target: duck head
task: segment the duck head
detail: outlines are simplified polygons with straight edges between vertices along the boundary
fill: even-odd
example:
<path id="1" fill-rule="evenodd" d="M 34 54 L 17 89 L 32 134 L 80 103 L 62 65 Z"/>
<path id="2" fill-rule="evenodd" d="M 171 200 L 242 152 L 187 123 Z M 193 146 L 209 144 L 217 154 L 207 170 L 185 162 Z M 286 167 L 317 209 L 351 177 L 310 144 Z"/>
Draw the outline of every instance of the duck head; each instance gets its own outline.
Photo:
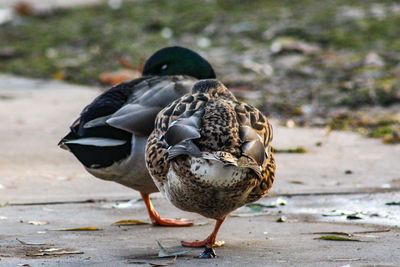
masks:
<path id="1" fill-rule="evenodd" d="M 145 63 L 142 75 L 157 75 L 161 76 L 166 75 L 187 75 L 199 79 L 211 79 L 216 78 L 215 72 L 209 62 L 208 62 L 202 57 L 197 53 L 189 49 L 182 47 L 176 46 L 171 47 L 167 47 L 159 50 L 152 55 Z"/>

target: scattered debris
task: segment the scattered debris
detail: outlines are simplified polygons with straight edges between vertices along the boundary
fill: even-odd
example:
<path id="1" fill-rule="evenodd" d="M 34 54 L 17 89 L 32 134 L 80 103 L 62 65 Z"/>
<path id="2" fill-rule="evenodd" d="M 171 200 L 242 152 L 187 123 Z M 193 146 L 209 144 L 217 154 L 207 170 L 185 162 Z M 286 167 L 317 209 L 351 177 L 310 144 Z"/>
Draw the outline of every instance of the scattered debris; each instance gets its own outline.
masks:
<path id="1" fill-rule="evenodd" d="M 350 175 L 348 174 L 353 174 L 353 171 L 351 170 L 347 170 L 346 169 L 345 174 Z"/>
<path id="2" fill-rule="evenodd" d="M 392 206 L 400 206 L 400 201 L 392 201 L 394 202 L 389 202 L 385 203 L 385 205 Z"/>
<path id="3" fill-rule="evenodd" d="M 46 221 L 28 221 L 27 223 L 32 225 L 36 225 L 38 226 L 42 225 L 46 225 L 50 223 Z"/>
<path id="4" fill-rule="evenodd" d="M 204 222 L 197 222 L 192 225 L 197 226 L 202 226 L 207 225 L 210 223 L 206 221 L 202 221 Z"/>
<path id="5" fill-rule="evenodd" d="M 167 266 L 174 265 L 176 262 L 177 256 L 175 256 L 172 260 L 166 261 L 147 261 L 129 261 L 128 264 L 133 264 L 142 265 L 147 264 L 151 266 L 157 266 L 155 267 L 162 266 Z"/>
<path id="6" fill-rule="evenodd" d="M 206 247 L 202 253 L 198 256 L 198 258 L 203 259 L 207 259 L 216 258 L 217 256 L 214 249 L 212 248 L 210 248 Z"/>
<path id="7" fill-rule="evenodd" d="M 327 217 L 342 216 L 353 215 L 358 214 L 358 212 L 343 210 L 333 210 L 327 213 L 323 213 L 322 216 Z"/>
<path id="8" fill-rule="evenodd" d="M 159 245 L 159 250 L 158 257 L 160 258 L 175 257 L 180 256 L 186 254 L 190 252 L 189 250 L 168 251 L 163 247 L 159 241 L 157 241 L 158 247 Z"/>
<path id="9" fill-rule="evenodd" d="M 332 235 L 341 235 L 349 237 L 353 236 L 357 236 L 362 235 L 374 233 L 382 233 L 389 232 L 392 230 L 390 229 L 384 229 L 380 230 L 376 230 L 364 231 L 346 232 L 338 232 L 334 231 L 322 232 L 314 232 L 310 234 L 312 234 Z"/>
<path id="10" fill-rule="evenodd" d="M 315 146 L 320 147 L 322 146 L 322 142 L 317 142 L 316 141 Z"/>
<path id="11" fill-rule="evenodd" d="M 176 262 L 177 256 L 175 256 L 172 260 L 168 261 L 159 262 L 155 263 L 157 262 L 149 262 L 147 263 L 151 266 L 159 267 L 160 266 L 167 266 L 174 265 Z"/>
<path id="12" fill-rule="evenodd" d="M 364 219 L 362 217 L 356 214 L 351 214 L 353 215 L 348 215 L 345 217 L 349 220 L 357 220 Z"/>
<path id="13" fill-rule="evenodd" d="M 87 227 L 83 227 L 73 228 L 57 229 L 53 230 L 54 231 L 99 231 L 103 230 L 103 229 L 91 226 Z"/>
<path id="14" fill-rule="evenodd" d="M 16 238 L 17 241 L 23 245 L 36 246 L 48 245 L 45 243 L 32 243 L 23 241 L 18 238 Z"/>
<path id="15" fill-rule="evenodd" d="M 293 184 L 297 184 L 301 185 L 306 184 L 302 181 L 298 180 L 290 180 L 289 183 Z"/>
<path id="16" fill-rule="evenodd" d="M 273 152 L 276 153 L 298 153 L 300 154 L 307 153 L 307 152 L 306 148 L 302 147 L 303 146 L 299 146 L 294 148 L 289 148 L 283 149 L 273 148 Z"/>
<path id="17" fill-rule="evenodd" d="M 46 248 L 44 249 L 40 249 L 36 252 L 34 251 L 28 252 L 27 251 L 26 256 L 58 256 L 62 255 L 79 254 L 83 254 L 83 252 L 81 251 L 71 249 L 55 248 Z"/>
<path id="18" fill-rule="evenodd" d="M 286 222 L 287 220 L 286 216 L 281 216 L 275 221 L 279 223 Z"/>
<path id="19" fill-rule="evenodd" d="M 314 239 L 317 239 L 331 241 L 349 241 L 358 242 L 362 242 L 361 240 L 349 238 L 344 237 L 340 236 L 330 235 L 326 235 L 328 236 L 321 236 L 317 238 Z"/>
<path id="20" fill-rule="evenodd" d="M 113 223 L 113 225 L 125 226 L 134 225 L 145 225 L 150 223 L 143 221 L 134 219 L 130 219 L 128 220 L 121 220 Z"/>
<path id="21" fill-rule="evenodd" d="M 246 207 L 250 208 L 253 212 L 260 212 L 265 208 L 275 208 L 279 206 L 283 206 L 287 205 L 287 200 L 283 198 L 278 197 L 276 200 L 268 204 L 258 203 L 260 202 L 246 204 Z"/>

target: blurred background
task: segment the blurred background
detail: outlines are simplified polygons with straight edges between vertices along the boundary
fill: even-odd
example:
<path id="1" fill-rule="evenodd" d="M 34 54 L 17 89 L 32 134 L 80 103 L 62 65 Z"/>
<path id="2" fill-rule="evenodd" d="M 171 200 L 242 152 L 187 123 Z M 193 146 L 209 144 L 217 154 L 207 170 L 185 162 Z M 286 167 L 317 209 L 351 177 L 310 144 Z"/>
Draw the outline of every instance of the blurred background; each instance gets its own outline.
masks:
<path id="1" fill-rule="evenodd" d="M 113 182 L 93 178 L 70 153 L 60 149 L 57 144 L 84 107 L 103 91 L 118 83 L 139 77 L 146 59 L 161 47 L 176 45 L 186 46 L 200 53 L 211 63 L 220 79 L 239 97 L 256 106 L 272 118 L 277 164 L 277 178 L 269 196 L 236 211 L 221 230 L 229 245 L 219 251 L 218 266 L 286 266 L 399 266 L 400 190 L 400 0 L 318 0 L 266 0 L 262 1 L 226 0 L 0 0 L 0 266 L 74 266 L 93 265 L 122 266 L 152 262 L 159 251 L 155 240 L 179 240 L 207 235 L 211 227 L 201 216 L 183 212 L 173 207 L 159 194 L 153 194 L 153 202 L 163 216 L 192 218 L 198 223 L 194 228 L 167 230 L 147 225 L 124 227 L 112 225 L 115 221 L 125 219 L 148 220 L 144 205 L 138 192 Z M 202 263 L 189 255 L 184 261 L 176 261 L 177 266 L 198 266 Z M 62 254 L 49 243 L 64 249 Z M 173 261 L 151 266 L 170 265 Z"/>
<path id="2" fill-rule="evenodd" d="M 159 48 L 176 44 L 189 47 L 204 55 L 213 65 L 219 79 L 231 87 L 234 92 L 288 126 L 323 126 L 329 129 L 354 130 L 366 136 L 380 138 L 386 143 L 400 142 L 399 132 L 400 74 L 400 1 L 307 0 L 291 1 L 238 1 L 234 0 L 174 1 L 109 0 L 71 1 L 25 1 L 1 0 L 0 9 L 0 72 L 38 78 L 62 80 L 73 83 L 100 86 L 105 89 L 116 83 L 138 77 L 146 58 Z"/>

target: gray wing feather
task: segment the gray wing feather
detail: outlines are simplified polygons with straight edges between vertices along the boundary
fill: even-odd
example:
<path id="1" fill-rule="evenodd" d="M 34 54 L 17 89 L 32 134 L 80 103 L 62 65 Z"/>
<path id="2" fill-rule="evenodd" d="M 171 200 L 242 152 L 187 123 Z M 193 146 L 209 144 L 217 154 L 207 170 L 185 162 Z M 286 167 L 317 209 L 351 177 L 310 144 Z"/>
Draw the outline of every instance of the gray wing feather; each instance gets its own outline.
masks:
<path id="1" fill-rule="evenodd" d="M 195 157 L 201 157 L 202 155 L 201 151 L 200 150 L 192 141 L 193 140 L 185 140 L 173 146 L 168 149 L 168 160 L 170 160 L 178 156 L 183 155 L 187 155 Z"/>
<path id="2" fill-rule="evenodd" d="M 265 149 L 263 143 L 262 143 L 258 140 L 255 140 L 244 143 L 241 148 L 242 152 L 242 154 L 254 160 L 257 164 L 261 166 L 264 162 L 265 158 Z"/>
<path id="3" fill-rule="evenodd" d="M 90 128 L 95 127 L 104 126 L 108 125 L 106 121 L 113 115 L 108 115 L 106 116 L 100 117 L 87 122 L 88 123 L 85 123 L 83 127 L 86 128 Z"/>
<path id="4" fill-rule="evenodd" d="M 164 107 L 191 90 L 192 85 L 197 81 L 192 78 L 184 76 L 165 76 L 146 80 L 136 85 L 137 89 L 125 105 L 106 120 L 106 123 L 114 127 L 136 134 L 145 135 L 149 135 L 154 128 L 154 122 L 157 115 Z"/>
<path id="5" fill-rule="evenodd" d="M 156 117 L 158 113 L 161 109 L 161 107 L 144 106 L 140 104 L 128 104 L 113 114 L 113 116 L 106 121 L 108 125 L 136 134 L 141 134 L 146 135 L 150 134 L 154 127 L 154 122 Z"/>

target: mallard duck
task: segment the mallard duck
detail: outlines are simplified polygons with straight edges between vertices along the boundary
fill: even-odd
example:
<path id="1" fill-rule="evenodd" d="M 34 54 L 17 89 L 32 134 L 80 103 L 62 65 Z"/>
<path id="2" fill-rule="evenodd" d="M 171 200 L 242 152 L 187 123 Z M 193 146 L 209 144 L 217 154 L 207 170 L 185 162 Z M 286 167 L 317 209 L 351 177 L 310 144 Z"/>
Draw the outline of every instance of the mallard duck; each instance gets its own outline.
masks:
<path id="1" fill-rule="evenodd" d="M 186 48 L 174 46 L 161 49 L 151 56 L 145 63 L 142 77 L 113 87 L 99 96 L 83 109 L 78 119 L 71 125 L 69 133 L 60 141 L 59 145 L 73 153 L 78 160 L 83 164 L 87 171 L 96 177 L 106 180 L 110 180 L 139 191 L 144 201 L 150 218 L 153 224 L 163 226 L 188 226 L 192 225 L 190 221 L 161 218 L 159 214 L 154 208 L 148 194 L 159 191 L 145 167 L 145 146 L 148 136 L 153 131 L 156 114 L 174 100 L 189 92 L 194 84 L 198 79 L 215 78 L 214 70 L 208 62 L 198 54 Z"/>
<path id="2" fill-rule="evenodd" d="M 213 246 L 222 245 L 216 239 L 217 233 L 221 225 L 229 213 L 246 204 L 257 200 L 264 196 L 271 187 L 275 176 L 275 162 L 271 151 L 272 127 L 265 116 L 258 110 L 250 105 L 238 101 L 230 91 L 220 82 L 214 79 L 198 81 L 194 86 L 191 93 L 186 94 L 163 109 L 157 116 L 154 130 L 149 137 L 146 148 L 146 161 L 147 167 L 156 185 L 175 206 L 185 211 L 194 212 L 216 220 L 215 228 L 205 240 L 192 242 L 182 241 L 182 246 L 195 247 L 206 247 L 212 250 Z M 209 253 L 206 257 L 213 254 Z"/>

